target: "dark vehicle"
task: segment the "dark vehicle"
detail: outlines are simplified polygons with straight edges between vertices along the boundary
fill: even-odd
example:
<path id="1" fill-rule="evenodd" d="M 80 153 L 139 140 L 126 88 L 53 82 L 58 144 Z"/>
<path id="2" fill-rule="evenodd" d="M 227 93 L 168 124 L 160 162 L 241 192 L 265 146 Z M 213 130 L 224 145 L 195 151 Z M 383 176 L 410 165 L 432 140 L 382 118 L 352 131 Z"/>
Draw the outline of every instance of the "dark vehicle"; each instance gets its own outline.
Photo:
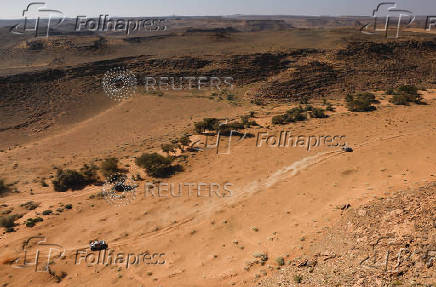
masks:
<path id="1" fill-rule="evenodd" d="M 353 152 L 353 149 L 350 147 L 344 147 L 341 149 L 345 152 Z"/>
<path id="2" fill-rule="evenodd" d="M 104 241 L 100 241 L 96 240 L 97 241 L 91 241 L 90 244 L 91 251 L 95 251 L 104 250 L 108 248 L 108 244 Z"/>

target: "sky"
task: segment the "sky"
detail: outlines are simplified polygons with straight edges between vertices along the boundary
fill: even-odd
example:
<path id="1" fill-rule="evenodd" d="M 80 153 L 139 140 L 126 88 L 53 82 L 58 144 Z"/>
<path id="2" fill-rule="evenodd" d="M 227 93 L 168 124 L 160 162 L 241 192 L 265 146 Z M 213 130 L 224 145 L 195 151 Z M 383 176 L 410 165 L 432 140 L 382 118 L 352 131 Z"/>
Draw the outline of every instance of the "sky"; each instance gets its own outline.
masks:
<path id="1" fill-rule="evenodd" d="M 0 19 L 17 19 L 22 18 L 22 12 L 30 2 L 45 2 L 48 8 L 62 11 L 68 17 L 74 18 L 80 15 L 91 17 L 106 14 L 113 16 L 135 17 L 146 16 L 208 16 L 241 14 L 250 15 L 298 15 L 317 16 L 322 15 L 339 16 L 348 15 L 371 16 L 373 11 L 381 1 L 377 0 L 39 0 L 33 1 L 1 0 Z M 383 2 L 396 2 L 398 8 L 413 11 L 414 15 L 436 16 L 436 0 L 387 0 Z"/>

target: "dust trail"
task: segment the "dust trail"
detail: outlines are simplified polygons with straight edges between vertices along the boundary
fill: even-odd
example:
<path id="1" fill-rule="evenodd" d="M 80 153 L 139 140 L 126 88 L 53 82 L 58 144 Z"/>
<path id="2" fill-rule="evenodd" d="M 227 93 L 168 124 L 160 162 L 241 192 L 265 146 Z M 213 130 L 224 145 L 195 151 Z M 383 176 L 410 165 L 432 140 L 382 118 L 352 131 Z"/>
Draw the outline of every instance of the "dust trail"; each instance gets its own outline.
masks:
<path id="1" fill-rule="evenodd" d="M 278 182 L 282 177 L 287 175 L 294 176 L 300 171 L 303 170 L 312 165 L 320 162 L 322 158 L 323 154 L 324 155 L 328 153 L 319 153 L 315 155 L 307 157 L 293 163 L 289 166 L 283 168 L 277 171 L 269 177 L 266 179 L 265 184 L 264 184 L 266 188 L 268 188 L 272 186 Z"/>

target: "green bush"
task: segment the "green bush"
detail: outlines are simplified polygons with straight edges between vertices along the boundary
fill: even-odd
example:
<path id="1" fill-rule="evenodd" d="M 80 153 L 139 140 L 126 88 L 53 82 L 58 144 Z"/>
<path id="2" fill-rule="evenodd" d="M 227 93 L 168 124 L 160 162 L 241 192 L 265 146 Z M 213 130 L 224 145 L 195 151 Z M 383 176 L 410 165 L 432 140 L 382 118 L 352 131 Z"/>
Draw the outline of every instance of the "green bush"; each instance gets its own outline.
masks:
<path id="1" fill-rule="evenodd" d="M 115 174 L 120 173 L 120 170 L 118 166 L 119 160 L 116 158 L 111 157 L 113 158 L 108 158 L 104 160 L 101 164 L 100 168 L 102 173 L 105 178 L 109 178 Z"/>
<path id="2" fill-rule="evenodd" d="M 74 191 L 75 190 L 80 190 L 84 188 L 85 188 L 88 183 L 84 175 L 74 170 L 65 170 L 59 169 L 57 172 L 56 179 L 52 181 L 54 188 L 55 191 L 60 192 L 65 192 L 69 190 L 70 189 Z"/>
<path id="3" fill-rule="evenodd" d="M 7 232 L 13 232 L 16 225 L 15 221 L 20 218 L 22 217 L 22 215 L 14 214 L 15 215 L 10 215 L 0 216 L 0 226 L 5 228 Z"/>
<path id="4" fill-rule="evenodd" d="M 293 122 L 302 121 L 306 120 L 307 118 L 306 114 L 306 110 L 304 109 L 300 106 L 300 107 L 293 108 L 289 110 L 284 114 L 275 116 L 272 119 L 272 123 L 277 125 L 281 124 L 285 124 Z"/>
<path id="5" fill-rule="evenodd" d="M 418 88 L 416 86 L 412 85 L 403 85 L 398 88 L 398 91 L 401 93 L 412 95 L 418 95 Z"/>
<path id="6" fill-rule="evenodd" d="M 276 261 L 279 266 L 284 266 L 285 265 L 285 261 L 283 257 L 280 257 L 276 258 Z"/>
<path id="7" fill-rule="evenodd" d="M 97 172 L 99 169 L 96 165 L 92 164 L 91 165 L 85 164 L 84 165 L 80 170 L 80 171 L 83 175 L 88 183 L 89 184 L 95 183 L 99 181 L 100 180 L 98 176 Z"/>
<path id="8" fill-rule="evenodd" d="M 89 199 L 98 199 L 98 200 L 106 198 L 105 197 L 105 193 L 103 192 L 99 192 L 95 194 L 91 194 L 89 197 Z"/>
<path id="9" fill-rule="evenodd" d="M 293 279 L 295 283 L 299 284 L 302 283 L 303 279 L 303 276 L 298 274 L 296 275 L 294 275 Z"/>
<path id="10" fill-rule="evenodd" d="M 9 186 L 6 185 L 4 181 L 5 180 L 0 179 L 0 196 L 2 196 L 11 191 L 9 187 Z"/>
<path id="11" fill-rule="evenodd" d="M 55 191 L 60 192 L 65 192 L 70 189 L 74 191 L 75 190 L 80 190 L 84 188 L 88 185 L 96 183 L 99 179 L 97 173 L 98 168 L 94 165 L 89 165 L 85 164 L 80 170 L 79 172 L 74 170 L 66 170 L 58 169 L 55 180 L 52 181 Z"/>
<path id="12" fill-rule="evenodd" d="M 49 215 L 53 213 L 52 210 L 45 210 L 41 213 L 44 215 Z"/>
<path id="13" fill-rule="evenodd" d="M 170 153 L 175 153 L 177 150 L 178 146 L 176 144 L 170 143 L 172 144 L 162 144 L 161 147 L 163 152 L 167 153 L 168 157 Z"/>
<path id="14" fill-rule="evenodd" d="M 346 104 L 349 111 L 356 112 L 367 112 L 371 111 L 376 110 L 376 107 L 371 104 L 377 102 L 374 95 L 370 93 L 362 93 L 364 94 L 352 95 L 347 95 L 346 98 Z"/>
<path id="15" fill-rule="evenodd" d="M 66 204 L 65 207 L 67 209 L 72 209 L 72 204 Z"/>
<path id="16" fill-rule="evenodd" d="M 179 141 L 179 143 L 183 146 L 181 147 L 185 146 L 189 146 L 190 145 L 192 141 L 190 139 L 189 135 L 186 134 L 180 138 Z"/>
<path id="17" fill-rule="evenodd" d="M 156 153 L 148 154 L 150 153 L 145 153 L 135 160 L 136 165 L 146 170 L 148 175 L 157 178 L 166 178 L 170 177 L 179 171 L 181 171 L 184 169 L 179 165 L 172 165 L 172 158 L 166 157 Z"/>
<path id="18" fill-rule="evenodd" d="M 78 190 L 82 189 L 86 186 L 85 181 L 85 177 L 80 173 L 76 171 L 72 170 L 65 170 L 59 169 L 57 172 L 56 178 L 57 179 L 52 181 L 55 191 L 62 192 L 64 192 L 70 189 L 74 190 Z"/>
<path id="19" fill-rule="evenodd" d="M 409 105 L 409 101 L 407 96 L 405 95 L 394 95 L 390 100 L 390 102 L 396 105 Z"/>
<path id="20" fill-rule="evenodd" d="M 22 207 L 23 207 L 28 210 L 32 210 L 36 209 L 39 205 L 39 204 L 32 201 L 29 201 L 25 203 L 20 205 Z"/>
<path id="21" fill-rule="evenodd" d="M 399 87 L 397 91 L 393 93 L 393 97 L 390 100 L 390 102 L 396 105 L 409 105 L 409 103 L 413 102 L 417 104 L 424 104 L 422 96 L 418 93 L 418 89 L 416 86 L 408 85 L 404 85 Z"/>
<path id="22" fill-rule="evenodd" d="M 311 117 L 314 118 L 326 118 L 329 116 L 327 115 L 326 115 L 324 110 L 320 108 L 313 108 L 312 112 L 311 113 Z"/>
<path id="23" fill-rule="evenodd" d="M 219 119 L 213 118 L 204 118 L 203 121 L 195 123 L 194 126 L 195 127 L 195 131 L 200 134 L 206 131 L 214 131 L 218 130 L 219 124 Z"/>
<path id="24" fill-rule="evenodd" d="M 326 110 L 331 112 L 335 112 L 335 109 L 331 103 L 327 103 Z"/>
<path id="25" fill-rule="evenodd" d="M 307 119 L 306 115 L 304 114 L 305 110 L 301 107 L 296 107 L 298 108 L 293 108 L 289 110 L 286 112 L 286 116 L 287 122 L 291 122 L 304 121 Z"/>
<path id="26" fill-rule="evenodd" d="M 390 89 L 387 89 L 385 93 L 388 95 L 394 95 L 395 93 L 394 89 L 392 88 L 388 88 Z"/>
<path id="27" fill-rule="evenodd" d="M 6 228 L 13 227 L 17 224 L 15 224 L 15 220 L 18 219 L 13 215 L 7 215 L 5 216 L 1 216 L 0 219 L 0 226 Z"/>
<path id="28" fill-rule="evenodd" d="M 272 118 L 272 124 L 277 125 L 285 124 L 286 122 L 286 115 L 277 115 Z"/>

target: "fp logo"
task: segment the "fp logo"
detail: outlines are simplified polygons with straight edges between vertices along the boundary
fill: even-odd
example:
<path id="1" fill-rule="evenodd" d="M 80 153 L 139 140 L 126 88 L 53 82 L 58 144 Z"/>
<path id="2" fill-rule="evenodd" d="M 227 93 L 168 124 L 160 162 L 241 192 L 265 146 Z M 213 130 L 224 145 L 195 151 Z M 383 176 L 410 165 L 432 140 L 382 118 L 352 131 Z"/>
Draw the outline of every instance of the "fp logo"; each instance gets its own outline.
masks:
<path id="1" fill-rule="evenodd" d="M 47 22 L 45 36 L 48 37 L 49 33 L 50 27 L 58 26 L 63 23 L 65 19 L 65 15 L 61 11 L 57 10 L 48 9 L 44 2 L 31 2 L 27 7 L 22 13 L 22 15 L 24 18 L 24 25 L 20 24 L 11 27 L 10 32 L 14 34 L 22 35 L 26 32 L 35 32 L 35 37 L 38 37 L 43 22 Z M 52 21 L 52 19 L 56 19 L 56 21 Z"/>
<path id="2" fill-rule="evenodd" d="M 65 253 L 65 249 L 61 246 L 57 244 L 51 244 L 46 242 L 46 238 L 42 236 L 38 236 L 36 237 L 32 237 L 24 242 L 22 248 L 24 253 L 22 258 L 18 258 L 14 263 L 16 263 L 11 267 L 18 268 L 23 268 L 34 267 L 35 272 L 49 272 L 49 264 L 52 259 L 62 257 Z"/>
<path id="3" fill-rule="evenodd" d="M 411 11 L 398 9 L 395 2 L 381 2 L 373 12 L 372 16 L 374 19 L 373 24 L 366 24 L 361 28 L 361 32 L 365 34 L 372 35 L 378 32 L 384 32 L 387 38 L 398 38 L 400 33 L 401 26 L 404 25 L 405 27 L 411 24 L 415 19 L 415 17 Z"/>

